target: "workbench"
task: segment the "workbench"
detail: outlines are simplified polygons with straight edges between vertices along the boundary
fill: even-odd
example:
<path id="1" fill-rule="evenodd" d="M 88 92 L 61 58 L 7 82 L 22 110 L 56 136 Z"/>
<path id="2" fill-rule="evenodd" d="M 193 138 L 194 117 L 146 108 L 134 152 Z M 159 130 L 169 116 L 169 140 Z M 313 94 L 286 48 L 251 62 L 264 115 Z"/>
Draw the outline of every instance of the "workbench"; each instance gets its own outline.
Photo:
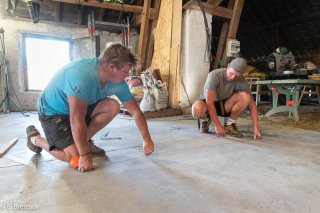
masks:
<path id="1" fill-rule="evenodd" d="M 270 89 L 272 92 L 272 98 L 273 106 L 271 110 L 267 112 L 265 116 L 269 117 L 270 116 L 276 113 L 283 112 L 289 112 L 289 117 L 291 117 L 291 113 L 292 114 L 295 121 L 299 121 L 298 107 L 299 105 L 299 97 L 300 89 L 306 85 L 319 86 L 320 84 L 320 80 L 295 79 L 286 79 L 284 80 L 268 80 L 256 81 L 256 84 L 261 85 L 267 85 Z M 286 98 L 286 102 L 285 105 L 279 106 L 278 105 L 278 98 L 279 94 L 285 94 Z"/>

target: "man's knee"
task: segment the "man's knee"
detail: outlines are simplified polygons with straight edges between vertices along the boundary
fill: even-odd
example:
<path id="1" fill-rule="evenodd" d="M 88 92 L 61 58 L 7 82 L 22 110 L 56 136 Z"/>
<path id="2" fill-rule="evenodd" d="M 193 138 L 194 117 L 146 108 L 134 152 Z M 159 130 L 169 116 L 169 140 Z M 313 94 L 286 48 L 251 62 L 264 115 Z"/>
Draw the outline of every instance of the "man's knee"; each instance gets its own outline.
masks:
<path id="1" fill-rule="evenodd" d="M 99 103 L 104 108 L 102 109 L 107 109 L 109 113 L 110 111 L 113 112 L 115 114 L 119 113 L 120 109 L 120 105 L 119 102 L 111 98 L 109 98 L 104 100 Z"/>
<path id="2" fill-rule="evenodd" d="M 120 111 L 120 106 L 119 102 L 113 99 L 110 99 L 110 103 L 109 103 L 111 107 L 113 110 L 114 111 L 117 113 Z"/>
<path id="3" fill-rule="evenodd" d="M 205 101 L 204 103 L 202 100 L 198 100 L 194 102 L 192 106 L 192 114 L 194 118 L 199 119 L 206 119 L 207 117 L 207 113 Z"/>
<path id="4" fill-rule="evenodd" d="M 63 152 L 64 152 L 66 156 L 65 155 L 65 159 L 60 159 L 64 161 L 69 162 L 72 157 L 72 156 L 76 156 L 79 155 L 78 149 L 76 148 L 75 144 L 72 144 L 69 146 L 64 149 L 63 148 Z"/>
<path id="5" fill-rule="evenodd" d="M 225 111 L 228 113 L 232 111 L 230 110 L 234 108 L 232 107 L 236 105 L 244 109 L 249 105 L 251 96 L 250 92 L 245 91 L 241 91 L 239 92 L 234 94 L 226 101 L 224 107 L 225 105 Z"/>
<path id="6" fill-rule="evenodd" d="M 245 105 L 248 105 L 250 101 L 251 95 L 251 93 L 246 91 L 241 91 L 237 94 L 239 94 L 241 102 Z"/>

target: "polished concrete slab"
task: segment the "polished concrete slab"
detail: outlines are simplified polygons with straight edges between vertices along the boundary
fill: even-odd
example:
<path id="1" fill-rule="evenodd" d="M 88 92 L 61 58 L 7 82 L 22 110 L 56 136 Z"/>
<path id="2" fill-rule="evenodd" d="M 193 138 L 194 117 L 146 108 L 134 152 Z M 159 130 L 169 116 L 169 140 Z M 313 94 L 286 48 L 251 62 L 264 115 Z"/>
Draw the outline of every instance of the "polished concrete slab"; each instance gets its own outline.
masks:
<path id="1" fill-rule="evenodd" d="M 0 114 L 0 148 L 16 136 L 20 140 L 4 157 L 0 158 L 0 211 L 34 210 L 40 212 L 188 212 L 318 212 L 320 208 L 320 133 L 311 131 L 279 126 L 262 126 L 264 138 L 259 141 L 253 141 L 250 121 L 242 118 L 237 126 L 245 133 L 244 139 L 226 138 L 219 138 L 214 135 L 212 126 L 209 134 L 197 133 L 196 121 L 187 116 L 168 117 L 148 120 L 150 130 L 156 145 L 155 153 L 147 157 L 142 153 L 141 137 L 131 117 L 120 115 L 94 137 L 95 143 L 106 150 L 108 157 L 94 158 L 94 170 L 85 174 L 70 168 L 68 164 L 54 159 L 45 152 L 35 155 L 27 149 L 25 127 L 32 124 L 40 128 L 36 113 L 29 113 L 30 117 L 25 117 L 18 113 Z"/>

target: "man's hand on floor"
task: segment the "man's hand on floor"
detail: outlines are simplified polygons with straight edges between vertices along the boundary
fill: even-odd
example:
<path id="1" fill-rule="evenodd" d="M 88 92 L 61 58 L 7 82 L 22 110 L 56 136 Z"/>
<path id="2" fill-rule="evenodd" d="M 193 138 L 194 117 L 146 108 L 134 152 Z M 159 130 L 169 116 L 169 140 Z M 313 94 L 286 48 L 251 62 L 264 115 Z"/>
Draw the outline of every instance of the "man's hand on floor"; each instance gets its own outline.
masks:
<path id="1" fill-rule="evenodd" d="M 262 136 L 259 129 L 255 129 L 254 132 L 254 140 L 258 139 L 262 139 Z"/>
<path id="2" fill-rule="evenodd" d="M 93 166 L 93 163 L 92 158 L 90 154 L 84 156 L 80 156 L 78 168 L 78 171 L 83 172 L 89 171 L 92 170 Z"/>
<path id="3" fill-rule="evenodd" d="M 154 152 L 154 144 L 152 140 L 148 140 L 150 141 L 144 141 L 143 144 L 143 150 L 145 155 L 149 155 L 152 154 L 153 150 Z"/>

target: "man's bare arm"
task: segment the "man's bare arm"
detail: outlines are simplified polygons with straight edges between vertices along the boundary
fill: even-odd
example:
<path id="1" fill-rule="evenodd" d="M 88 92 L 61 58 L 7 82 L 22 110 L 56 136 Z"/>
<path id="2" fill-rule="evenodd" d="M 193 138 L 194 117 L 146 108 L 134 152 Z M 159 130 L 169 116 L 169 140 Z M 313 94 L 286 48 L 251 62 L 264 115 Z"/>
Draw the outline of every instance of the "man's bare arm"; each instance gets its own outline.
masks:
<path id="1" fill-rule="evenodd" d="M 85 117 L 87 110 L 87 102 L 76 97 L 71 95 L 67 95 L 68 99 L 70 112 L 70 124 L 73 138 L 76 146 L 78 150 L 80 156 L 79 165 L 79 170 L 82 171 L 88 171 L 92 169 L 92 158 L 91 158 L 89 146 L 87 140 L 87 127 L 85 121 Z"/>
<path id="2" fill-rule="evenodd" d="M 261 137 L 261 135 L 258 123 L 258 109 L 254 101 L 252 94 L 251 93 L 250 101 L 248 106 L 250 111 L 251 118 L 253 123 L 254 139 L 260 139 Z"/>
<path id="3" fill-rule="evenodd" d="M 133 98 L 127 102 L 124 102 L 123 104 L 131 115 L 132 115 L 139 130 L 143 138 L 143 146 L 144 152 L 146 155 L 150 155 L 154 150 L 154 144 L 151 138 L 148 128 L 146 120 L 143 113 L 142 112 L 134 99 Z"/>

